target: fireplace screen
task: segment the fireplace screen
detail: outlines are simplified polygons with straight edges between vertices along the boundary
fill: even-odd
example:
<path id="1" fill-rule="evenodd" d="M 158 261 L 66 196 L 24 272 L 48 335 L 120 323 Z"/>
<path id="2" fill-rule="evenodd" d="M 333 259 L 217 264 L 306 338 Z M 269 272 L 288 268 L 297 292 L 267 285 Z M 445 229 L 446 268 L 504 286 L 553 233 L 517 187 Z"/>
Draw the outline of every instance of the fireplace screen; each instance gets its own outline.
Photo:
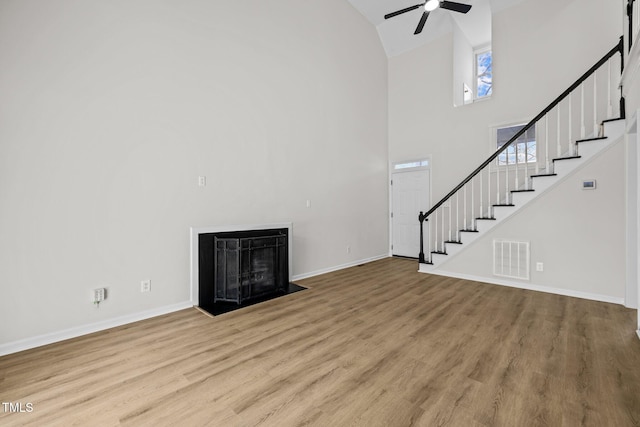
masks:
<path id="1" fill-rule="evenodd" d="M 221 301 L 241 303 L 246 300 L 277 292 L 284 292 L 288 283 L 288 265 L 287 238 L 286 234 L 277 233 L 277 234 L 249 237 L 214 237 L 214 244 L 215 251 L 214 260 L 215 265 L 214 296 L 214 302 Z"/>

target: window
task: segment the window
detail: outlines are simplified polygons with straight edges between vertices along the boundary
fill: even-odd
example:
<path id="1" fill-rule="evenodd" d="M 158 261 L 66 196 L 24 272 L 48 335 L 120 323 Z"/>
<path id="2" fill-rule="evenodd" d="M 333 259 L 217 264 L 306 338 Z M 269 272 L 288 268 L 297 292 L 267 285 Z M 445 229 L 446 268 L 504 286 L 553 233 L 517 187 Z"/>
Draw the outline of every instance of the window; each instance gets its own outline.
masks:
<path id="1" fill-rule="evenodd" d="M 534 163 L 537 161 L 537 149 L 535 133 L 535 126 L 533 126 L 526 131 L 508 148 L 497 157 L 497 164 L 500 166 L 517 164 Z M 496 133 L 497 149 L 501 148 L 505 144 L 517 133 L 525 127 L 525 125 L 517 125 L 508 127 L 498 128 Z"/>
<path id="2" fill-rule="evenodd" d="M 400 163 L 396 163 L 394 166 L 394 170 L 399 170 L 412 168 L 416 168 L 425 167 L 429 166 L 429 161 L 425 159 L 426 160 L 415 161 Z"/>
<path id="3" fill-rule="evenodd" d="M 490 97 L 492 93 L 492 51 L 489 49 L 483 49 L 483 50 L 475 52 L 475 64 L 476 90 L 477 98 L 480 99 Z"/>

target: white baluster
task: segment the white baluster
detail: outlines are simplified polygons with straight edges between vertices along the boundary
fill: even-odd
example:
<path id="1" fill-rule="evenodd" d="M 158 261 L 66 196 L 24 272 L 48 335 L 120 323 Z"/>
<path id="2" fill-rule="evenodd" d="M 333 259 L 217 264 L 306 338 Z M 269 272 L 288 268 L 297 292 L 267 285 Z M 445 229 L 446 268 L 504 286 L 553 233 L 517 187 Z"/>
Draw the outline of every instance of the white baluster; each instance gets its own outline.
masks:
<path id="1" fill-rule="evenodd" d="M 594 124 L 593 131 L 593 137 L 598 137 L 598 129 L 597 106 L 597 71 L 593 73 L 594 80 L 593 78 L 593 119 L 594 121 L 593 126 Z"/>
<path id="2" fill-rule="evenodd" d="M 464 223 L 463 225 L 465 230 L 468 230 L 467 223 L 467 186 L 465 183 L 464 188 L 464 195 L 463 199 L 464 203 L 464 210 L 463 208 L 464 214 Z"/>
<path id="3" fill-rule="evenodd" d="M 496 178 L 496 204 L 500 204 L 500 172 L 499 155 L 497 159 L 496 174 L 495 172 Z"/>
<path id="4" fill-rule="evenodd" d="M 580 86 L 581 92 L 581 124 L 580 135 L 580 139 L 585 139 L 586 132 L 585 121 L 585 112 L 584 91 L 584 82 L 582 82 Z"/>
<path id="5" fill-rule="evenodd" d="M 568 144 L 569 149 L 568 150 L 568 154 L 569 156 L 573 156 L 573 151 L 572 130 L 573 119 L 572 114 L 572 93 L 570 93 L 569 96 L 568 100 L 569 104 L 568 109 Z"/>
<path id="6" fill-rule="evenodd" d="M 546 116 L 545 114 L 545 173 L 549 174 L 550 172 L 550 167 L 549 146 L 549 115 L 548 112 Z"/>
<path id="7" fill-rule="evenodd" d="M 459 229 L 460 231 L 459 224 L 459 197 L 460 191 L 457 191 L 456 194 L 456 241 L 460 241 L 460 234 Z"/>
<path id="8" fill-rule="evenodd" d="M 441 234 L 441 244 L 442 252 L 445 252 L 445 245 L 444 243 L 446 234 L 445 233 L 445 219 L 444 204 L 441 208 Z"/>
<path id="9" fill-rule="evenodd" d="M 534 126 L 535 126 L 534 130 L 535 134 L 536 144 L 536 155 L 535 170 L 535 174 L 538 175 L 539 173 L 539 160 L 538 158 L 540 151 L 538 148 L 539 146 L 539 129 L 540 127 L 539 122 L 536 122 Z"/>
<path id="10" fill-rule="evenodd" d="M 479 217 L 484 217 L 483 195 L 483 176 L 482 169 L 479 173 L 480 179 L 480 189 L 479 193 L 480 205 Z"/>
<path id="11" fill-rule="evenodd" d="M 434 249 L 437 253 L 439 245 L 438 228 L 438 215 L 439 207 L 434 213 L 435 218 L 434 227 Z"/>
<path id="12" fill-rule="evenodd" d="M 560 104 L 556 105 L 557 111 L 557 146 L 556 153 L 557 157 L 561 157 L 562 154 L 561 149 L 560 130 L 561 130 L 560 121 Z"/>
<path id="13" fill-rule="evenodd" d="M 474 225 L 473 229 L 475 230 L 475 202 L 474 187 L 473 183 L 475 178 L 476 177 L 472 178 L 470 182 L 471 186 L 471 216 L 470 220 L 471 220 L 473 225 Z"/>
<path id="14" fill-rule="evenodd" d="M 448 240 L 450 241 L 452 240 L 452 236 L 451 232 L 452 228 L 452 201 L 450 197 L 448 201 L 449 207 L 449 214 L 448 233 Z"/>
<path id="15" fill-rule="evenodd" d="M 490 170 L 491 166 L 490 165 L 486 168 L 487 170 L 488 179 L 487 177 L 488 184 L 488 188 L 487 192 L 488 192 L 487 200 L 488 208 L 490 211 L 492 209 L 491 202 L 491 174 Z M 489 212 L 490 215 L 488 216 L 492 216 L 492 212 Z"/>
<path id="16" fill-rule="evenodd" d="M 519 166 L 518 168 L 519 163 L 518 154 L 518 146 L 517 139 L 514 143 L 515 156 L 514 169 L 515 167 L 514 176 L 514 190 L 519 190 L 519 185 L 518 178 Z"/>
<path id="17" fill-rule="evenodd" d="M 633 9 L 634 7 L 633 13 L 632 13 L 636 20 L 636 22 L 634 26 L 633 25 L 634 31 L 634 35 L 632 40 L 636 40 L 638 35 L 640 32 L 640 2 L 636 0 L 633 4 Z"/>
<path id="18" fill-rule="evenodd" d="M 640 32 L 640 3 L 636 0 L 633 4 L 634 11 L 633 12 L 633 16 L 635 17 L 636 21 L 635 25 L 633 26 L 634 30 L 634 38 L 631 40 L 636 40 L 637 36 Z"/>
<path id="19" fill-rule="evenodd" d="M 528 131 L 529 130 L 525 131 L 524 154 L 524 167 L 525 165 L 524 174 L 524 186 L 526 190 L 530 189 L 529 186 L 528 167 L 529 169 L 528 162 L 528 139 L 526 135 Z"/>
<path id="20" fill-rule="evenodd" d="M 430 262 L 432 263 L 431 248 L 431 242 L 432 234 L 431 230 L 432 218 L 428 218 L 430 219 L 427 222 L 427 234 L 428 232 L 427 241 L 427 248 L 426 259 Z"/>
<path id="21" fill-rule="evenodd" d="M 607 120 L 613 117 L 612 93 L 611 88 L 611 64 L 612 60 L 610 58 L 607 62 L 608 69 L 607 74 L 607 96 L 608 100 L 607 115 Z"/>
<path id="22" fill-rule="evenodd" d="M 510 204 L 509 189 L 509 146 L 505 151 L 506 156 L 505 165 L 505 204 Z"/>

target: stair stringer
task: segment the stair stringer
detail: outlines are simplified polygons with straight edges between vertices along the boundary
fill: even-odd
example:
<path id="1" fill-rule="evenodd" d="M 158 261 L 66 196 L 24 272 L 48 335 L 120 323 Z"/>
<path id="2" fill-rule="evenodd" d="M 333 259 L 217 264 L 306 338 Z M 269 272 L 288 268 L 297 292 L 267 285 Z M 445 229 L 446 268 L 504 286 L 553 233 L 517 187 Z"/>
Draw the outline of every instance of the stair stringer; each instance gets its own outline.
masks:
<path id="1" fill-rule="evenodd" d="M 432 253 L 432 264 L 420 263 L 419 272 L 436 274 L 457 255 L 465 251 L 480 240 L 489 231 L 505 220 L 515 215 L 523 209 L 531 202 L 547 192 L 556 187 L 579 171 L 609 149 L 624 140 L 625 120 L 621 119 L 603 123 L 603 133 L 606 139 L 595 139 L 582 142 L 578 145 L 578 153 L 580 157 L 560 161 L 561 167 L 554 166 L 554 176 L 532 178 L 532 184 L 534 191 L 512 193 L 512 206 L 502 206 L 494 207 L 494 220 L 476 220 L 476 226 L 477 232 L 461 232 L 461 243 L 445 243 L 446 254 Z"/>

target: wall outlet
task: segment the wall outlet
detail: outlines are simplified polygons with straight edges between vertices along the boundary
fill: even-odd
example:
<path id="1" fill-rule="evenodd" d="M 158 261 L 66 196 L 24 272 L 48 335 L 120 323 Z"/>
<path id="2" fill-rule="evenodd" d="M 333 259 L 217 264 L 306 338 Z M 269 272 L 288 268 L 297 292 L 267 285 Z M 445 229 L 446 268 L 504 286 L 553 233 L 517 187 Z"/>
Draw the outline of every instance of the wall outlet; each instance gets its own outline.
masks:
<path id="1" fill-rule="evenodd" d="M 98 288 L 93 290 L 93 302 L 96 303 L 102 302 L 105 298 L 105 288 Z"/>
<path id="2" fill-rule="evenodd" d="M 351 247 L 349 246 L 347 246 L 346 251 L 347 253 L 351 253 Z"/>
<path id="3" fill-rule="evenodd" d="M 198 176 L 198 186 L 203 187 L 207 186 L 206 185 L 206 176 Z"/>
<path id="4" fill-rule="evenodd" d="M 142 293 L 146 292 L 150 292 L 151 288 L 151 281 L 149 280 L 144 280 L 142 281 L 141 282 L 141 291 Z"/>
<path id="5" fill-rule="evenodd" d="M 544 266 L 542 262 L 537 262 L 536 265 L 536 271 L 541 272 L 545 271 L 544 270 Z"/>

